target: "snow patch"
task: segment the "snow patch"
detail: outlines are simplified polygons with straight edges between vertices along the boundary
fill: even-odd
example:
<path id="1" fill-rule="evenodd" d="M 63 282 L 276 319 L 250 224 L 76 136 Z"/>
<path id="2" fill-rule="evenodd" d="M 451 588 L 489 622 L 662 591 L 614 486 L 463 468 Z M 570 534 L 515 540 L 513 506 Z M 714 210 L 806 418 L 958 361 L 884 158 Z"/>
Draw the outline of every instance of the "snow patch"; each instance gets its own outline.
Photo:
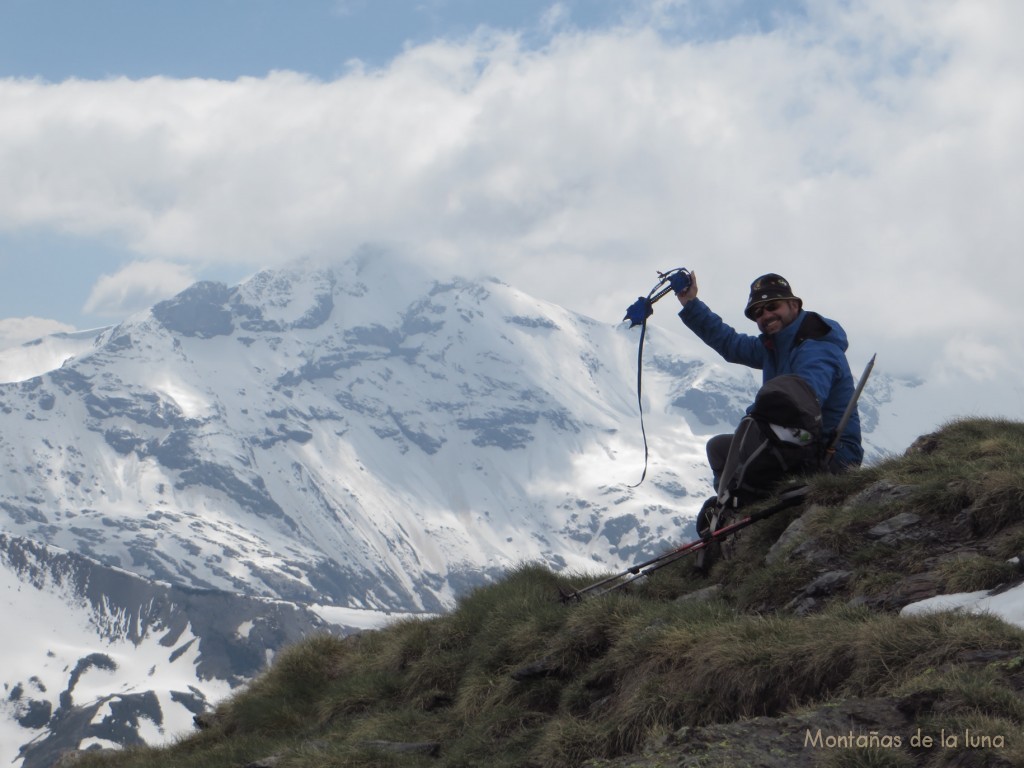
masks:
<path id="1" fill-rule="evenodd" d="M 1024 583 L 1008 590 L 996 593 L 992 591 L 983 591 L 936 596 L 904 607 L 901 611 L 901 615 L 918 615 L 929 612 L 948 611 L 964 611 L 974 614 L 991 614 L 1024 629 Z"/>

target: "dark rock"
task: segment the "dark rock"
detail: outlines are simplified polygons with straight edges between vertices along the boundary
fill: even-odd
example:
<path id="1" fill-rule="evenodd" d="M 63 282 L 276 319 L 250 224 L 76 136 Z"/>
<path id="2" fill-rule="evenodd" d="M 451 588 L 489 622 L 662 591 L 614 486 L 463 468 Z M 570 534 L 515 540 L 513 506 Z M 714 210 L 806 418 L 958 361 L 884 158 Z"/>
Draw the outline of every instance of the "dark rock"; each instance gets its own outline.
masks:
<path id="1" fill-rule="evenodd" d="M 914 492 L 915 487 L 911 485 L 899 484 L 886 480 L 882 480 L 873 484 L 853 497 L 847 502 L 847 506 L 874 505 L 882 505 L 892 503 L 901 499 Z"/>
<path id="2" fill-rule="evenodd" d="M 848 584 L 853 575 L 851 571 L 831 571 L 820 576 L 806 586 L 803 590 L 804 595 L 817 597 L 831 595 L 843 588 Z"/>
<path id="3" fill-rule="evenodd" d="M 207 730 L 217 725 L 220 719 L 216 713 L 212 711 L 206 711 L 195 714 L 193 718 L 193 724 L 197 730 Z"/>
<path id="4" fill-rule="evenodd" d="M 884 603 L 891 608 L 898 609 L 910 604 L 939 595 L 942 588 L 942 580 L 937 574 L 931 573 L 912 574 L 902 580 L 895 588 L 886 594 L 883 598 Z"/>
<path id="5" fill-rule="evenodd" d="M 800 538 L 804 536 L 807 526 L 805 513 L 791 522 L 776 541 L 771 547 L 765 557 L 766 564 L 771 565 L 781 560 L 784 553 L 796 543 Z"/>
<path id="6" fill-rule="evenodd" d="M 867 537 L 873 539 L 887 539 L 892 542 L 892 536 L 890 535 L 904 530 L 921 522 L 921 517 L 913 513 L 904 512 L 876 525 L 865 533 Z"/>
<path id="7" fill-rule="evenodd" d="M 939 441 L 937 433 L 931 433 L 918 437 L 907 449 L 904 455 L 923 454 L 927 455 L 934 452 L 939 446 Z"/>
<path id="8" fill-rule="evenodd" d="M 825 605 L 820 598 L 828 597 L 845 588 L 853 576 L 852 571 L 831 571 L 821 575 L 808 584 L 786 605 L 786 609 L 798 616 L 804 616 L 819 610 Z"/>
<path id="9" fill-rule="evenodd" d="M 724 423 L 735 423 L 744 415 L 742 409 L 738 408 L 730 397 L 726 394 L 693 388 L 686 390 L 682 395 L 673 399 L 670 405 L 674 407 L 686 410 L 695 416 L 699 424 L 709 427 Z"/>
<path id="10" fill-rule="evenodd" d="M 512 316 L 507 316 L 503 319 L 508 323 L 513 324 L 532 329 L 559 330 L 559 326 L 552 321 L 542 317 Z"/>
<path id="11" fill-rule="evenodd" d="M 151 311 L 153 315 L 167 330 L 191 337 L 208 338 L 232 333 L 234 329 L 231 311 L 226 307 L 231 293 L 225 284 L 216 282 L 202 281 L 193 285 L 173 298 L 156 304 Z"/>
<path id="12" fill-rule="evenodd" d="M 841 563 L 841 558 L 829 550 L 824 548 L 816 539 L 807 539 L 792 551 L 792 556 L 798 559 L 801 559 L 822 568 L 830 568 Z"/>
<path id="13" fill-rule="evenodd" d="M 820 610 L 823 606 L 820 600 L 811 596 L 804 595 L 795 598 L 786 605 L 786 609 L 798 616 L 807 616 Z"/>
<path id="14" fill-rule="evenodd" d="M 105 442 L 121 455 L 126 455 L 132 452 L 139 446 L 144 444 L 144 440 L 133 433 L 129 430 L 122 427 L 115 428 L 106 430 L 103 434 Z"/>

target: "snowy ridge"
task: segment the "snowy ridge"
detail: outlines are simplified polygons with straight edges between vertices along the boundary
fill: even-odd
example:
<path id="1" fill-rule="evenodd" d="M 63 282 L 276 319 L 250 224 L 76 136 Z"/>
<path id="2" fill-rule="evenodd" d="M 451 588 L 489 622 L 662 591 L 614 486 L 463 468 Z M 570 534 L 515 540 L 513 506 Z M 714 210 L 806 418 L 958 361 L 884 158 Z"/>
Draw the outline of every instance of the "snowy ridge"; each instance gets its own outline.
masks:
<path id="1" fill-rule="evenodd" d="M 56 333 L 41 339 L 37 339 L 11 348 L 0 350 L 0 382 L 20 382 L 58 368 L 66 361 L 90 350 L 98 337 L 105 329 L 100 328 L 86 331 Z"/>

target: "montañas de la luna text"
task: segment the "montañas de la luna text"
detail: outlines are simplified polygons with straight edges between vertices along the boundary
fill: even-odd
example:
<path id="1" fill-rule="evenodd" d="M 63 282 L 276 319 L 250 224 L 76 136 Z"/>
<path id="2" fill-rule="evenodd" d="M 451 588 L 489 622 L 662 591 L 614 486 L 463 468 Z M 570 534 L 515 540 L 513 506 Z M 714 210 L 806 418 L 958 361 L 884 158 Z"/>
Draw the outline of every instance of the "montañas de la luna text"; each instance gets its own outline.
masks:
<path id="1" fill-rule="evenodd" d="M 889 748 L 896 749 L 908 744 L 913 748 L 973 749 L 984 748 L 1001 749 L 1005 747 L 1005 736 L 999 735 L 980 734 L 967 729 L 962 732 L 947 732 L 944 728 L 936 735 L 925 734 L 919 729 L 909 736 L 869 731 L 865 733 L 850 732 L 843 734 L 826 734 L 820 728 L 815 731 L 805 729 L 804 748 L 830 749 Z"/>

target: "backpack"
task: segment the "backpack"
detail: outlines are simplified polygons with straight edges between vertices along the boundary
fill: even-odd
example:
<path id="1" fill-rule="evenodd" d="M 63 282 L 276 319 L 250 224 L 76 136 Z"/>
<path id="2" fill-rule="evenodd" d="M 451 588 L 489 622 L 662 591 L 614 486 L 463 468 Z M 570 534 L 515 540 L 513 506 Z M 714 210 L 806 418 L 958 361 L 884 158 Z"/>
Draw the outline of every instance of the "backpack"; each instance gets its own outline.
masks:
<path id="1" fill-rule="evenodd" d="M 719 481 L 718 496 L 709 498 L 698 513 L 696 523 L 698 535 L 703 538 L 729 523 L 734 510 L 743 504 L 768 497 L 776 484 L 784 475 L 820 470 L 824 465 L 821 409 L 814 391 L 804 379 L 796 375 L 788 374 L 773 378 L 762 386 L 746 416 L 741 421 L 734 433 Z M 718 557 L 727 555 L 718 542 L 698 553 L 695 566 L 703 574 Z M 735 535 L 727 544 L 735 547 Z"/>
<path id="2" fill-rule="evenodd" d="M 821 467 L 824 453 L 822 446 L 822 418 L 820 405 L 811 386 L 800 376 L 788 374 L 773 378 L 761 387 L 752 406 L 735 431 L 719 484 L 719 505 L 737 507 L 742 501 L 766 497 L 778 480 L 785 475 L 816 470 Z"/>

